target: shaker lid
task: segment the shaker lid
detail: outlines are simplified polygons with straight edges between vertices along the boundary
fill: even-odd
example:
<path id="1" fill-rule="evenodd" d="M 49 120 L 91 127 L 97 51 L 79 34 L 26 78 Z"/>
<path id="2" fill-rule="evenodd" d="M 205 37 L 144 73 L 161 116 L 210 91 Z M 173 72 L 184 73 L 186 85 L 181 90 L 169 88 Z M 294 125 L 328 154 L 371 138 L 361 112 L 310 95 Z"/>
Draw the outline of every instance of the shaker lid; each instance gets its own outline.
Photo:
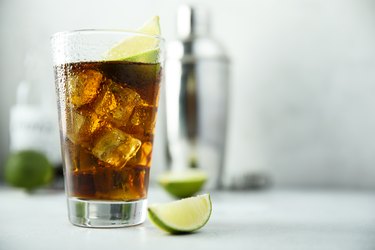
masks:
<path id="1" fill-rule="evenodd" d="M 204 6 L 193 6 L 184 4 L 179 7 L 177 13 L 177 33 L 178 39 L 167 43 L 166 57 L 169 59 L 183 60 L 185 62 L 194 62 L 200 59 L 211 59 L 227 61 L 229 60 L 221 44 L 214 39 L 210 37 L 209 33 L 210 21 L 209 11 Z"/>
<path id="2" fill-rule="evenodd" d="M 184 4 L 179 7 L 177 13 L 177 34 L 180 39 L 186 39 L 198 36 L 206 35 L 209 31 L 209 15 L 208 11 L 204 8 L 200 6 L 193 6 Z"/>

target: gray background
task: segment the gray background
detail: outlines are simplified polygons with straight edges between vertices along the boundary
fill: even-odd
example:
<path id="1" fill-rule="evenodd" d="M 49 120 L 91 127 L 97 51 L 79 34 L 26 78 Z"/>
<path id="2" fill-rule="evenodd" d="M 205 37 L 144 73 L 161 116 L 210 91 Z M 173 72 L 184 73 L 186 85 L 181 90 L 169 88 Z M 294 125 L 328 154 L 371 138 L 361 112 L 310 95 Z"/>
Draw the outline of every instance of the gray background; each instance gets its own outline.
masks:
<path id="1" fill-rule="evenodd" d="M 231 97 L 225 180 L 228 184 L 234 177 L 255 171 L 264 171 L 272 176 L 274 184 L 278 186 L 330 187 L 347 188 L 375 188 L 375 100 L 373 96 L 375 92 L 375 2 L 368 0 L 254 0 L 214 1 L 194 1 L 206 5 L 212 13 L 212 33 L 226 48 L 231 58 Z M 0 0 L 0 168 L 5 161 L 9 145 L 9 107 L 15 103 L 15 88 L 23 78 L 22 62 L 26 52 L 38 48 L 41 57 L 46 63 L 45 72 L 40 76 L 45 86 L 54 86 L 49 47 L 49 36 L 56 31 L 84 28 L 135 28 L 155 14 L 160 15 L 163 35 L 167 40 L 175 37 L 175 11 L 180 1 L 169 0 L 151 1 L 144 0 L 132 1 L 98 0 L 84 1 Z M 153 174 L 160 172 L 165 168 L 163 145 L 163 113 L 159 118 L 157 137 L 159 141 L 154 152 Z"/>

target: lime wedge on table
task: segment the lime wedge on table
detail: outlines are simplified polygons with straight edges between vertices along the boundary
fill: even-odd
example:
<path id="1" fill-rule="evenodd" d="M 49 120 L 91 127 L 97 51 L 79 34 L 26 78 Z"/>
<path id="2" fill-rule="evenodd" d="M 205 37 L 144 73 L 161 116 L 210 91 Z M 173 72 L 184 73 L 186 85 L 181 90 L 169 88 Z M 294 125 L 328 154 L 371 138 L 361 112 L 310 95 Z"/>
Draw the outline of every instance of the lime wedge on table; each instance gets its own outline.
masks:
<path id="1" fill-rule="evenodd" d="M 177 171 L 173 171 L 167 172 L 159 176 L 158 181 L 161 186 L 169 193 L 178 198 L 185 198 L 193 195 L 197 193 L 203 186 L 207 179 L 207 175 L 203 171 L 199 170 L 195 170 L 191 169 L 192 170 Z"/>
<path id="2" fill-rule="evenodd" d="M 141 28 L 137 30 L 139 34 L 125 39 L 111 48 L 108 52 L 106 56 L 106 60 L 124 60 L 128 61 L 137 62 L 153 63 L 158 61 L 159 53 L 159 39 L 156 37 L 160 35 L 159 17 L 157 15 L 144 24 Z"/>
<path id="3" fill-rule="evenodd" d="M 209 194 L 201 195 L 163 204 L 158 204 L 150 205 L 148 209 L 148 215 L 150 219 L 155 225 L 164 230 L 171 233 L 185 233 L 192 232 L 201 228 L 207 223 L 210 217 L 212 209 L 211 199 Z"/>

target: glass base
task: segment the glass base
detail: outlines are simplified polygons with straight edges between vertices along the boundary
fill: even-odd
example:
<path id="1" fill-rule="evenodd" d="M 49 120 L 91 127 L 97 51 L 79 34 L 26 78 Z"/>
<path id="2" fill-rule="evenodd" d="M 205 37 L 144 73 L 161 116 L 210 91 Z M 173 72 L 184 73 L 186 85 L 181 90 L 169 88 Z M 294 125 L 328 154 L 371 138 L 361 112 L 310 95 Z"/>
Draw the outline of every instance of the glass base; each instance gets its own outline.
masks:
<path id="1" fill-rule="evenodd" d="M 69 219 L 71 223 L 77 226 L 86 227 L 106 228 L 115 227 L 122 227 L 138 225 L 145 221 L 147 206 L 147 199 L 129 202 L 115 201 L 110 201 L 84 200 L 76 198 L 68 198 L 68 203 Z"/>

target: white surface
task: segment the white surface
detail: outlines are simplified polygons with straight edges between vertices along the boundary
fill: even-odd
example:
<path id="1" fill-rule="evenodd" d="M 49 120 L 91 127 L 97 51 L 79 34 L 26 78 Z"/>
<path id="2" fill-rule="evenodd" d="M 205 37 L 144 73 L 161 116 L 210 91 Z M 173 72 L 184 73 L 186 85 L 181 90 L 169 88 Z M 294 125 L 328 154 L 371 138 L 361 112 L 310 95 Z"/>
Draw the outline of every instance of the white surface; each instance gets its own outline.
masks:
<path id="1" fill-rule="evenodd" d="M 142 225 L 128 228 L 112 229 L 89 229 L 72 226 L 67 219 L 65 199 L 63 193 L 38 195 L 28 195 L 19 191 L 0 189 L 0 250 L 53 249 L 57 250 L 84 249 L 94 250 L 99 249 L 146 249 L 150 250 L 187 249 L 289 249 L 307 250 L 311 249 L 344 250 L 369 250 L 375 248 L 375 199 L 373 193 L 333 191 L 326 192 L 320 191 L 271 191 L 240 193 L 219 192 L 212 193 L 213 211 L 211 219 L 203 229 L 194 234 L 175 236 L 169 235 L 152 226 L 148 220 Z M 151 189 L 149 196 L 151 202 L 162 202 L 170 199 L 165 193 L 158 189 Z"/>

